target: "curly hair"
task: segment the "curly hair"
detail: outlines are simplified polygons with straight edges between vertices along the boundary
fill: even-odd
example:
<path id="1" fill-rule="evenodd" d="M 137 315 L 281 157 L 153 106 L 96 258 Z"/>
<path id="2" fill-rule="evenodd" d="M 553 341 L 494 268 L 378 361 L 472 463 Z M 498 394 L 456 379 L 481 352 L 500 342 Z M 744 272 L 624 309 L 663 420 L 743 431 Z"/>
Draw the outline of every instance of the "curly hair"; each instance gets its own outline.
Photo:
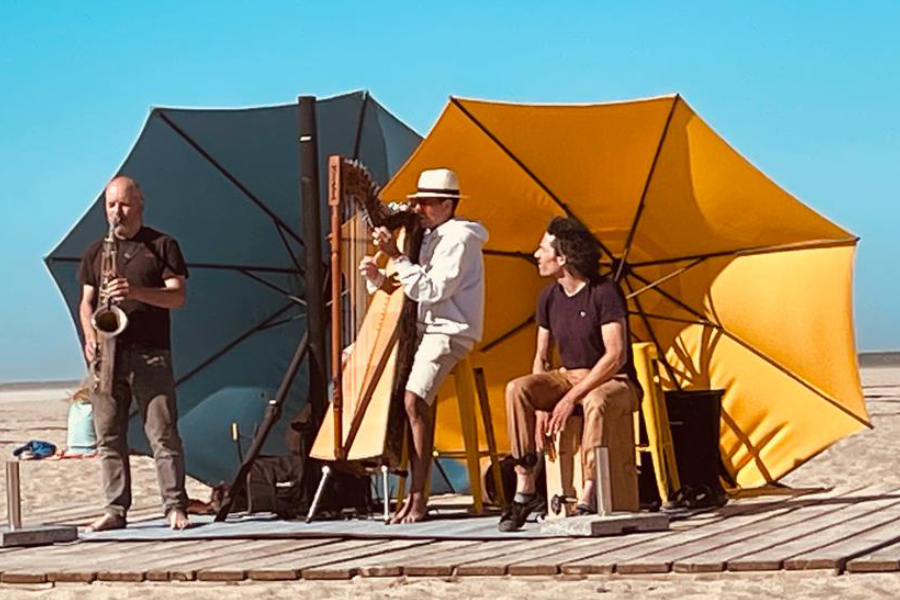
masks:
<path id="1" fill-rule="evenodd" d="M 555 238 L 552 245 L 556 253 L 565 257 L 569 266 L 578 275 L 594 282 L 599 278 L 600 245 L 598 240 L 579 222 L 573 218 L 555 217 L 548 226 L 547 232 Z"/>

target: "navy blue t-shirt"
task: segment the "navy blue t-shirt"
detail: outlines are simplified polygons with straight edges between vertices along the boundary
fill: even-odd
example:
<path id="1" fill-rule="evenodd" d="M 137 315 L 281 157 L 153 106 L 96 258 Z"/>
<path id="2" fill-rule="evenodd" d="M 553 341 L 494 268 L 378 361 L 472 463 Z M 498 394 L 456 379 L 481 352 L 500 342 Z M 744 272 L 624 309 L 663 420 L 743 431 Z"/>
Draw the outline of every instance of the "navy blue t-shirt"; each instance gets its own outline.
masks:
<path id="1" fill-rule="evenodd" d="M 617 283 L 605 278 L 586 285 L 573 296 L 568 296 L 559 283 L 555 282 L 544 289 L 540 295 L 535 319 L 538 325 L 549 330 L 558 347 L 561 365 L 567 369 L 592 368 L 606 351 L 601 332 L 602 325 L 620 320 L 624 321 L 627 359 L 619 373 L 627 375 L 636 385 L 637 381 L 629 335 L 626 302 Z"/>

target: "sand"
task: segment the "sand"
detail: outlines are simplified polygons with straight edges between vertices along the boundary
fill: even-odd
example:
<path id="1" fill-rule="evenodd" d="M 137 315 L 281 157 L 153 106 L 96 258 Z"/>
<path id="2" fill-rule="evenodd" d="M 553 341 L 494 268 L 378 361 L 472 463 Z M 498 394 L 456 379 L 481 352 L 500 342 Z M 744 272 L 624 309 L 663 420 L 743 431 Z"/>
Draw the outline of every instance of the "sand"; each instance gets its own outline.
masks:
<path id="1" fill-rule="evenodd" d="M 834 576 L 830 571 L 782 572 L 746 574 L 673 574 L 648 576 L 520 577 L 437 579 L 403 578 L 357 578 L 348 582 L 303 581 L 280 583 L 244 582 L 237 584 L 185 583 L 0 585 L 0 599 L 74 599 L 78 598 L 166 600 L 209 597 L 226 600 L 237 600 L 250 596 L 261 599 L 311 597 L 320 600 L 343 598 L 490 598 L 497 600 L 528 598 L 547 600 L 593 598 L 613 599 L 656 598 L 732 598 L 851 599 L 900 597 L 900 573 Z M 783 482 L 796 487 L 826 486 L 849 489 L 880 481 L 900 484 L 900 366 L 881 366 L 862 369 L 863 385 L 875 430 L 863 430 L 833 446 L 785 478 Z M 100 473 L 96 459 L 21 462 L 23 514 L 27 522 L 30 513 L 39 514 L 83 504 L 100 506 Z M 64 386 L 25 389 L 0 389 L 0 451 L 5 456 L 17 445 L 33 438 L 64 445 L 68 391 Z M 136 504 L 146 506 L 159 501 L 152 460 L 134 456 L 132 467 Z M 190 480 L 188 490 L 191 497 L 208 499 L 208 487 Z M 0 515 L 5 515 L 5 489 L 0 494 Z"/>

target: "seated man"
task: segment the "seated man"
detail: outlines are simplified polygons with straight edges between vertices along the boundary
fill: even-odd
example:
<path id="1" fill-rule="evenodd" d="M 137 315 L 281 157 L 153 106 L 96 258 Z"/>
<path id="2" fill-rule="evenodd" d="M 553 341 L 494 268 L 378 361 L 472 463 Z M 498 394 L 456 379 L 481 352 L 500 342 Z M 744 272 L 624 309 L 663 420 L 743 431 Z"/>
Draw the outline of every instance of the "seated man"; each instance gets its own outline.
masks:
<path id="1" fill-rule="evenodd" d="M 538 333 L 532 374 L 512 380 L 506 387 L 506 400 L 509 434 L 513 457 L 518 458 L 516 496 L 501 516 L 500 531 L 515 531 L 522 527 L 529 514 L 541 508 L 543 503 L 535 488 L 535 474 L 526 457 L 542 450 L 548 439 L 561 431 L 577 405 L 585 412 L 582 448 L 585 484 L 579 497 L 579 512 L 596 512 L 594 447 L 605 444 L 609 450 L 613 510 L 638 511 L 637 472 L 635 462 L 632 417 L 641 393 L 634 368 L 629 340 L 626 303 L 617 283 L 599 276 L 599 242 L 575 219 L 557 218 L 552 220 L 535 253 L 539 274 L 557 280 L 540 293 L 536 315 Z M 554 341 L 558 345 L 561 367 L 553 370 L 550 365 Z"/>
<path id="2" fill-rule="evenodd" d="M 425 519 L 427 514 L 425 485 L 432 454 L 434 435 L 431 418 L 436 395 L 446 377 L 482 336 L 484 313 L 484 271 L 482 247 L 488 238 L 488 231 L 479 223 L 456 216 L 456 208 L 461 198 L 457 176 L 452 170 L 442 168 L 423 171 L 419 179 L 417 193 L 408 197 L 415 202 L 414 208 L 425 231 L 418 265 L 401 253 L 391 232 L 381 226 L 373 232 L 375 244 L 391 259 L 404 294 L 417 303 L 417 348 L 406 386 L 404 402 L 411 433 L 412 445 L 410 449 L 411 480 L 408 499 L 392 519 L 392 523 L 413 523 Z M 376 264 L 374 257 L 362 258 L 360 270 L 374 289 L 384 283 L 385 277 Z"/>

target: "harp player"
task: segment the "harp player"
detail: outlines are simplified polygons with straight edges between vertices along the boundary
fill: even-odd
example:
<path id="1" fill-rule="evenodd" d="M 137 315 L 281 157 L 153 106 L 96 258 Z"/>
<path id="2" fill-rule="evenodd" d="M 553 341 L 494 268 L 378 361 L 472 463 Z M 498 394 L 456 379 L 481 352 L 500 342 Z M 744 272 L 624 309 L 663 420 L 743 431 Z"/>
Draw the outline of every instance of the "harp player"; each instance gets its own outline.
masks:
<path id="1" fill-rule="evenodd" d="M 458 217 L 455 212 L 461 198 L 457 175 L 448 168 L 424 170 L 419 177 L 417 192 L 409 197 L 425 231 L 418 265 L 401 253 L 390 231 L 382 226 L 373 232 L 374 242 L 392 261 L 405 296 L 418 303 L 416 352 L 404 395 L 405 410 L 412 435 L 412 447 L 410 453 L 411 478 L 409 495 L 391 523 L 414 523 L 426 518 L 427 512 L 424 488 L 432 453 L 434 435 L 430 415 L 437 391 L 457 362 L 467 354 L 482 337 L 484 305 L 484 272 L 482 247 L 488 238 L 488 232 L 480 223 Z M 360 272 L 372 286 L 381 287 L 386 276 L 377 266 L 373 257 L 366 256 L 360 263 Z"/>

